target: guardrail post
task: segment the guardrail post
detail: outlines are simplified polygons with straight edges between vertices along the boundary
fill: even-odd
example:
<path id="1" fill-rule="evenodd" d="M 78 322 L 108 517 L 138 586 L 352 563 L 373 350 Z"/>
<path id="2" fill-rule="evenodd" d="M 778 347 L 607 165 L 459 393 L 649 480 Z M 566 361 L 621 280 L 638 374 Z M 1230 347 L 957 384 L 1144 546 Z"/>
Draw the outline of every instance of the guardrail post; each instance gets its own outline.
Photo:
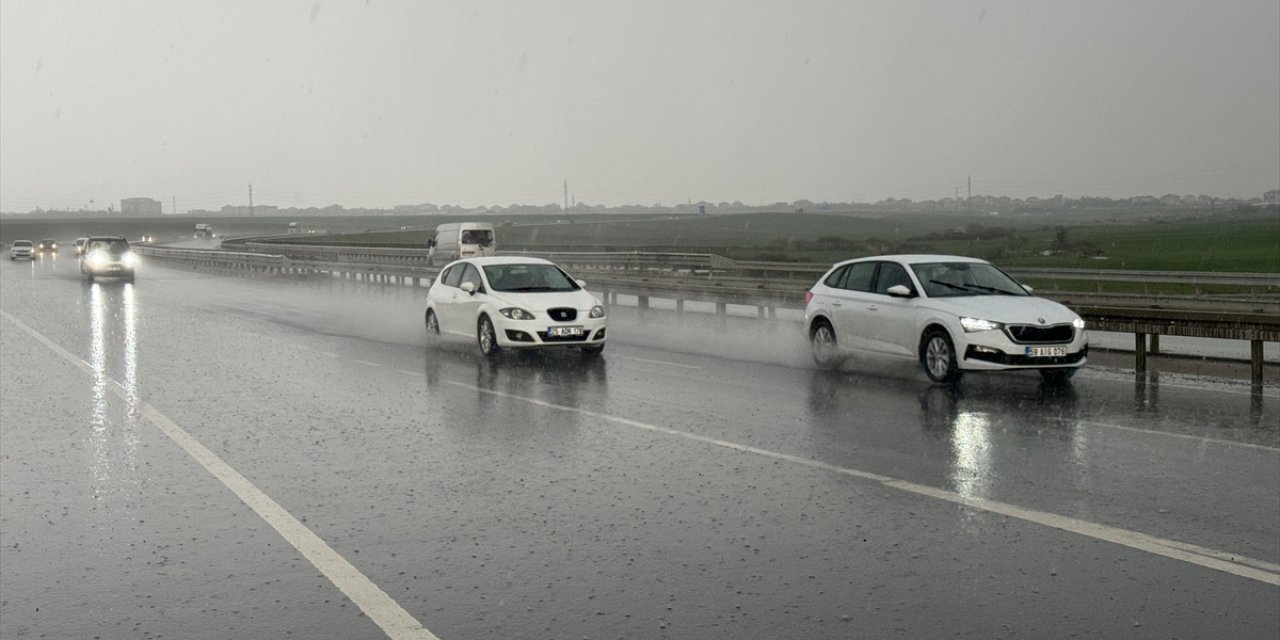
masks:
<path id="1" fill-rule="evenodd" d="M 1260 386 L 1263 382 L 1263 341 L 1255 339 L 1250 341 L 1251 345 L 1250 367 L 1251 369 L 1251 384 Z"/>
<path id="2" fill-rule="evenodd" d="M 1136 373 L 1145 373 L 1146 369 L 1146 358 L 1147 354 L 1146 349 L 1146 334 L 1142 333 L 1135 333 L 1135 369 Z"/>
<path id="3" fill-rule="evenodd" d="M 649 296 L 645 295 L 637 296 L 637 306 L 639 310 L 647 310 L 649 307 Z"/>
<path id="4" fill-rule="evenodd" d="M 1150 354 L 1157 355 L 1160 351 L 1160 334 L 1150 334 L 1149 339 L 1149 345 L 1148 350 Z"/>
<path id="5" fill-rule="evenodd" d="M 763 320 L 766 316 L 766 306 L 758 306 L 758 318 Z"/>
<path id="6" fill-rule="evenodd" d="M 675 302 L 677 316 L 682 318 L 684 311 L 684 299 L 677 298 Z"/>
<path id="7" fill-rule="evenodd" d="M 727 303 L 716 303 L 716 316 L 723 317 L 727 316 Z"/>

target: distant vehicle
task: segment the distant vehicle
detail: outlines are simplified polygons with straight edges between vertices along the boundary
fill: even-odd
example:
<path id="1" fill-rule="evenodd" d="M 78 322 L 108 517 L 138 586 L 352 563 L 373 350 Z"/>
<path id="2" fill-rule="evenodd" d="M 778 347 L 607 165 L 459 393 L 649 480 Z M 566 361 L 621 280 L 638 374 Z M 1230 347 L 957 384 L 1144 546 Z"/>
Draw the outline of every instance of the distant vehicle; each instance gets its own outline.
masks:
<path id="1" fill-rule="evenodd" d="M 90 283 L 99 277 L 118 277 L 127 282 L 133 282 L 137 263 L 137 256 L 131 249 L 127 240 L 120 236 L 94 236 L 87 239 L 84 252 L 79 261 L 80 271 Z"/>
<path id="2" fill-rule="evenodd" d="M 38 243 L 37 250 L 42 253 L 57 253 L 57 242 L 51 239 L 43 239 Z"/>
<path id="3" fill-rule="evenodd" d="M 154 236 L 148 234 L 144 234 L 140 239 L 140 243 L 149 244 L 154 242 Z"/>
<path id="4" fill-rule="evenodd" d="M 9 256 L 11 261 L 19 259 L 33 260 L 35 252 L 34 243 L 29 240 L 17 240 L 12 243 L 9 249 Z"/>
<path id="5" fill-rule="evenodd" d="M 207 224 L 196 224 L 193 237 L 196 238 L 212 238 L 216 237 L 212 226 Z"/>
<path id="6" fill-rule="evenodd" d="M 288 225 L 288 234 L 298 234 L 302 232 L 299 222 L 290 222 Z"/>
<path id="7" fill-rule="evenodd" d="M 81 237 L 76 239 L 74 246 L 74 252 L 76 256 L 82 255 L 84 250 L 85 244 L 89 238 L 85 237 Z"/>
<path id="8" fill-rule="evenodd" d="M 445 335 L 475 339 L 481 355 L 495 358 L 505 349 L 580 348 L 585 356 L 599 355 L 605 347 L 606 313 L 599 300 L 585 290 L 585 283 L 574 279 L 556 265 L 544 259 L 517 257 L 484 257 L 463 259 L 447 265 L 428 291 L 425 322 L 429 342 L 435 342 Z"/>
<path id="9" fill-rule="evenodd" d="M 491 223 L 465 222 L 438 225 L 433 239 L 429 243 L 429 252 L 428 263 L 432 265 L 451 262 L 458 259 L 472 257 L 493 256 L 497 254 L 497 248 L 494 227 Z"/>
<path id="10" fill-rule="evenodd" d="M 815 360 L 822 368 L 836 365 L 848 353 L 860 351 L 884 353 L 918 359 L 930 380 L 942 383 L 956 382 L 967 371 L 1022 369 L 1037 369 L 1047 382 L 1065 382 L 1086 362 L 1088 343 L 1084 320 L 1062 304 L 1030 295 L 1032 291 L 986 261 L 967 257 L 928 255 L 897 255 L 858 259 L 835 264 L 806 295 L 805 325 Z"/>

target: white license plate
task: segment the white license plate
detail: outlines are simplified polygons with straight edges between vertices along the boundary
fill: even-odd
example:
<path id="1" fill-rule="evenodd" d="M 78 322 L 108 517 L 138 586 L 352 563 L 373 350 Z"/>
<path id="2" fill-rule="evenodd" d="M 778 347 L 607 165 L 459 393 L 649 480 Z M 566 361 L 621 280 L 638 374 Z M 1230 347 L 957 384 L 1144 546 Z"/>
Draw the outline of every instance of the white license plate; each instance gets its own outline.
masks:
<path id="1" fill-rule="evenodd" d="M 583 333 L 583 326 L 564 326 L 562 327 L 549 327 L 546 334 L 550 337 L 566 337 L 581 336 Z"/>
<path id="2" fill-rule="evenodd" d="M 1026 347 L 1025 354 L 1028 357 L 1062 357 L 1067 355 L 1067 347 L 1055 346 L 1053 347 Z"/>

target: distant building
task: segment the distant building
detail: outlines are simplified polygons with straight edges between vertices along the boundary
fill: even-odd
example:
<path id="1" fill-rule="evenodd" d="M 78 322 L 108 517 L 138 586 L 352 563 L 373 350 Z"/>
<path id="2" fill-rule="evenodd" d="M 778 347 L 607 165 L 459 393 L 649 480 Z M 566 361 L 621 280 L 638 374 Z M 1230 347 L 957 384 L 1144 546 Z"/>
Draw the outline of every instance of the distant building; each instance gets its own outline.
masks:
<path id="1" fill-rule="evenodd" d="M 126 198 L 121 200 L 121 211 L 122 215 L 153 215 L 157 216 L 162 214 L 162 206 L 160 201 L 154 199 L 143 197 L 137 197 L 133 198 Z"/>
<path id="2" fill-rule="evenodd" d="M 1263 198 L 1265 204 L 1272 205 L 1280 205 L 1280 189 L 1275 190 L 1271 190 L 1264 193 Z"/>

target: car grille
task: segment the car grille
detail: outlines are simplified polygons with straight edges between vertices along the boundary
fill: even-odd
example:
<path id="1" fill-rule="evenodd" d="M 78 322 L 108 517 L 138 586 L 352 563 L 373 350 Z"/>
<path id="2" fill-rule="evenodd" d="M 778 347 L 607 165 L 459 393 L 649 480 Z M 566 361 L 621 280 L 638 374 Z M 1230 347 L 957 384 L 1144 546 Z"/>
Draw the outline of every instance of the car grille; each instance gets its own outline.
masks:
<path id="1" fill-rule="evenodd" d="M 550 336 L 545 331 L 537 333 L 542 342 L 547 343 L 577 343 L 586 342 L 588 337 L 586 333 L 576 336 Z"/>
<path id="2" fill-rule="evenodd" d="M 549 315 L 554 321 L 565 322 L 576 320 L 577 315 L 577 310 L 572 308 L 552 308 L 547 310 Z"/>
<path id="3" fill-rule="evenodd" d="M 1009 336 L 1015 343 L 1025 344 L 1070 343 L 1074 337 L 1074 329 L 1071 324 L 1059 324 L 1050 326 L 1018 325 L 1008 325 L 1006 329 Z"/>

